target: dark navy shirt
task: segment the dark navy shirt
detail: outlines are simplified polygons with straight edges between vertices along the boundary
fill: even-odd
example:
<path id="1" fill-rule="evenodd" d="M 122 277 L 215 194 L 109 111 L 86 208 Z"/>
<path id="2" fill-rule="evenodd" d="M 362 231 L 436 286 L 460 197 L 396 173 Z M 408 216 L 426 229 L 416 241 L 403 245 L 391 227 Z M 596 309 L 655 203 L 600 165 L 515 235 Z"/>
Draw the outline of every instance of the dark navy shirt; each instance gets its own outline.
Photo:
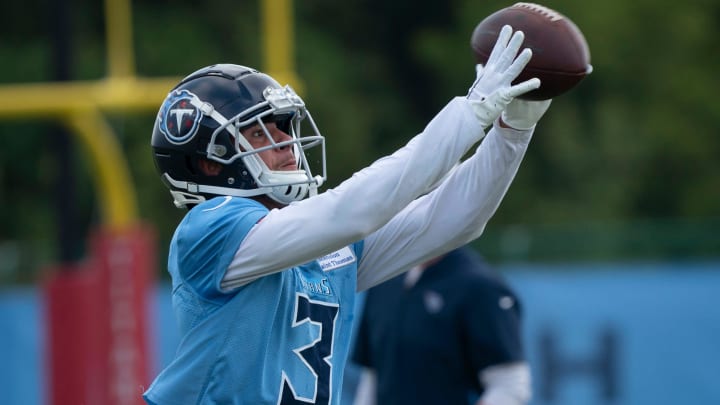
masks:
<path id="1" fill-rule="evenodd" d="M 425 269 L 417 283 L 410 287 L 404 286 L 405 274 L 392 279 L 368 291 L 359 327 L 353 360 L 360 365 L 374 369 L 377 376 L 377 405 L 417 404 L 467 404 L 482 393 L 479 375 L 488 366 L 524 360 L 520 324 L 521 311 L 517 297 L 505 282 L 487 266 L 479 254 L 470 248 L 463 247 L 448 254 L 438 262 Z"/>

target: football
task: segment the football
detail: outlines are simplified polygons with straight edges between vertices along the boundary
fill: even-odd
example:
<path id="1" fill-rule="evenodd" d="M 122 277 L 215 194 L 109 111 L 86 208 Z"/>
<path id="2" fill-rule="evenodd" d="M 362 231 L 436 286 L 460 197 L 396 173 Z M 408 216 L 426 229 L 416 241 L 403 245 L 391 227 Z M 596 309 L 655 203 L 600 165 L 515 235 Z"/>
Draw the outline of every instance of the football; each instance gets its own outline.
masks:
<path id="1" fill-rule="evenodd" d="M 544 100 L 557 97 L 573 88 L 592 71 L 589 48 L 583 33 L 569 18 L 550 8 L 535 3 L 517 3 L 511 6 L 498 10 L 478 23 L 471 36 L 471 46 L 476 63 L 483 64 L 487 61 L 502 27 L 507 24 L 515 30 L 523 31 L 525 39 L 521 48 L 529 48 L 534 52 L 531 60 L 513 84 L 536 77 L 541 80 L 541 87 L 520 97 L 527 100 Z"/>

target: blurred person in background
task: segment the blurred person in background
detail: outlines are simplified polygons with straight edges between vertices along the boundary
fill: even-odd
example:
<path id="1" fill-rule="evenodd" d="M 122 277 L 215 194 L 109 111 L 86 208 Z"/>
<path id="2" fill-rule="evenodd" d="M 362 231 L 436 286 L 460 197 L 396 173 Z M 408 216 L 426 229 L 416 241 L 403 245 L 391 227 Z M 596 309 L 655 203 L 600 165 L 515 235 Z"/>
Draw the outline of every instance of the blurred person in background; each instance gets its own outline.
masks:
<path id="1" fill-rule="evenodd" d="M 462 247 L 414 267 L 407 272 L 368 290 L 361 316 L 352 360 L 363 368 L 353 405 L 429 404 L 458 405 L 526 405 L 531 397 L 530 368 L 525 359 L 521 329 L 521 307 L 517 296 L 500 275 L 490 267 L 476 251 L 469 247 Z"/>
<path id="2" fill-rule="evenodd" d="M 484 69 L 479 69 L 467 95 L 453 98 L 420 133 L 392 155 L 378 160 L 335 188 L 317 194 L 325 176 L 324 140 L 300 97 L 289 86 L 280 86 L 271 76 L 241 65 L 222 64 L 209 66 L 186 76 L 167 96 L 157 116 L 151 142 L 155 164 L 177 207 L 189 209 L 172 237 L 167 267 L 172 279 L 172 301 L 181 339 L 174 358 L 160 373 L 143 395 L 148 404 L 337 404 L 340 400 L 343 373 L 349 350 L 356 291 L 370 288 L 424 261 L 477 238 L 501 202 L 518 169 L 536 126 L 551 102 L 529 102 L 514 98 L 540 86 L 537 78 L 511 85 L 532 56 L 529 48 L 519 52 L 525 36 L 505 26 Z M 480 146 L 430 193 L 425 191 L 440 180 L 481 140 Z M 320 173 L 311 169 L 311 153 L 319 150 Z"/>

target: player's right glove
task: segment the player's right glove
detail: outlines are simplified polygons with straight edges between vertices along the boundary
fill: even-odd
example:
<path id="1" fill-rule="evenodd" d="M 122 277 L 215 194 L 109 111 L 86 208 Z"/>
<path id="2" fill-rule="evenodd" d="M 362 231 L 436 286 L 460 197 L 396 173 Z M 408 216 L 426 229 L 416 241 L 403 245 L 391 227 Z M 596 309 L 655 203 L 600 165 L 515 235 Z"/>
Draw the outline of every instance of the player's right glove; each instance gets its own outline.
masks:
<path id="1" fill-rule="evenodd" d="M 524 33 L 520 31 L 512 32 L 510 25 L 504 25 L 485 65 L 476 65 L 476 80 L 470 88 L 467 96 L 479 120 L 484 128 L 489 127 L 513 99 L 518 96 L 540 87 L 540 79 L 534 78 L 515 85 L 510 84 L 522 71 L 532 57 L 532 51 L 526 48 L 517 55 L 524 38 Z"/>

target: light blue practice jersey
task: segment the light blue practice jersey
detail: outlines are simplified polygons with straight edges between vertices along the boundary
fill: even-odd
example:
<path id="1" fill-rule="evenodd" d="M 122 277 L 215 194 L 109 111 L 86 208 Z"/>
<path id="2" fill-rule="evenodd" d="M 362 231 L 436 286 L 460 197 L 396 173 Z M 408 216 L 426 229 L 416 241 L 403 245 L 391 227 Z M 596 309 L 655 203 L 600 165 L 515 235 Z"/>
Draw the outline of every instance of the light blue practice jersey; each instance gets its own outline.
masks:
<path id="1" fill-rule="evenodd" d="M 171 242 L 168 266 L 172 279 L 174 310 L 182 338 L 173 361 L 162 371 L 143 396 L 149 404 L 168 405 L 183 404 L 339 404 L 343 371 L 348 354 L 353 318 L 358 262 L 363 249 L 361 241 L 306 264 L 262 277 L 239 288 L 226 292 L 219 288 L 225 272 L 239 246 L 250 230 L 269 210 L 253 200 L 242 198 L 219 197 L 203 203 L 192 209 L 179 225 Z"/>

